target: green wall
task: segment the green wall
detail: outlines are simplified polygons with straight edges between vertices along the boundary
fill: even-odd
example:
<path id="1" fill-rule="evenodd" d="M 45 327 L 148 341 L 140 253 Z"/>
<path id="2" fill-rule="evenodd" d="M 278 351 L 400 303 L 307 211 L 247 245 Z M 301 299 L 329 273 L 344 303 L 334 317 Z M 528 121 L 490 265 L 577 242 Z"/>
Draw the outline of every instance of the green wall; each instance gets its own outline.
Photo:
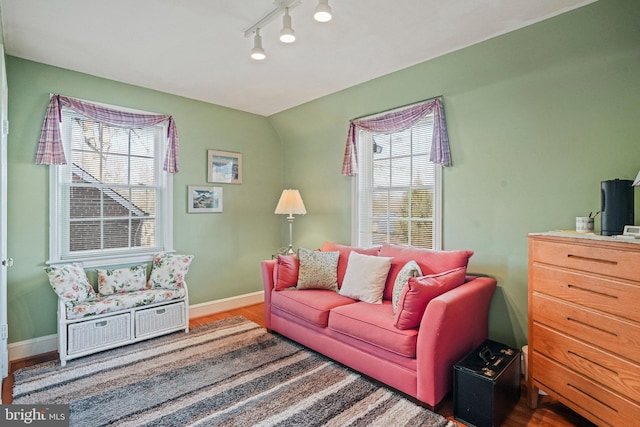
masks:
<path id="1" fill-rule="evenodd" d="M 180 139 L 180 172 L 174 176 L 174 245 L 177 252 L 196 255 L 187 278 L 190 292 L 190 304 L 196 304 L 262 290 L 259 261 L 268 258 L 280 240 L 280 219 L 273 212 L 282 184 L 282 156 L 280 140 L 267 119 L 260 116 L 94 77 L 12 57 L 7 57 L 10 130 L 8 145 L 8 252 L 15 261 L 14 266 L 8 270 L 8 316 L 10 343 L 56 333 L 56 299 L 43 270 L 48 254 L 48 167 L 34 164 L 36 146 L 50 92 L 74 97 L 174 116 Z M 223 214 L 187 214 L 187 185 L 207 185 L 207 149 L 241 152 L 243 156 L 243 185 L 215 184 L 224 187 Z"/>
<path id="2" fill-rule="evenodd" d="M 283 185 L 300 189 L 309 214 L 296 217 L 294 234 L 295 246 L 317 247 L 326 240 L 350 244 L 351 222 L 351 179 L 340 176 L 348 120 L 443 94 L 454 166 L 444 169 L 444 249 L 474 249 L 469 271 L 495 276 L 500 284 L 490 312 L 490 337 L 509 344 L 526 343 L 527 295 L 527 232 L 574 228 L 574 217 L 600 209 L 600 181 L 615 178 L 633 179 L 640 168 L 640 3 L 635 0 L 600 0 L 596 3 L 523 29 L 371 81 L 266 118 L 15 58 L 7 57 L 11 130 L 9 137 L 9 254 L 16 260 L 8 281 L 10 343 L 55 333 L 56 300 L 42 269 L 48 253 L 48 168 L 34 165 L 35 148 L 50 92 L 175 116 L 181 143 L 181 172 L 174 177 L 174 238 L 177 251 L 196 255 L 188 277 L 192 305 L 261 290 L 258 262 L 287 240 L 288 225 L 272 212 Z M 186 214 L 186 186 L 206 184 L 206 149 L 237 151 L 244 155 L 244 184 L 224 186 L 224 214 Z M 640 194 L 636 198 L 636 212 L 640 215 Z"/>
<path id="3" fill-rule="evenodd" d="M 636 0 L 601 0 L 593 4 L 540 23 L 348 89 L 269 117 L 283 142 L 285 185 L 300 189 L 309 214 L 296 220 L 296 242 L 304 247 L 318 247 L 325 239 L 350 244 L 351 214 L 351 179 L 339 175 L 349 119 L 355 118 L 440 95 L 444 97 L 453 164 L 444 170 L 444 249 L 474 249 L 469 270 L 497 277 L 499 287 L 491 306 L 489 337 L 510 344 L 524 345 L 527 332 L 527 233 L 575 227 L 575 218 L 600 209 L 600 181 L 615 178 L 634 179 L 640 167 L 640 3 Z M 640 216 L 639 194 L 636 198 L 636 219 Z"/>

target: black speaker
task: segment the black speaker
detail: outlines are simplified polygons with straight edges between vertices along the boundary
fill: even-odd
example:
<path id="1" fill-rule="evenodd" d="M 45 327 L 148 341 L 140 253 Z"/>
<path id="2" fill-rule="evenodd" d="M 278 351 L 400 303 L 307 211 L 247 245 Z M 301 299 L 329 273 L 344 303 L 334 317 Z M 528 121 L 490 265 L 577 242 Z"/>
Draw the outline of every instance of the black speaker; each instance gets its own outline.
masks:
<path id="1" fill-rule="evenodd" d="M 614 179 L 601 182 L 601 234 L 607 236 L 617 235 L 622 234 L 625 225 L 634 225 L 634 192 L 633 181 L 629 180 Z"/>

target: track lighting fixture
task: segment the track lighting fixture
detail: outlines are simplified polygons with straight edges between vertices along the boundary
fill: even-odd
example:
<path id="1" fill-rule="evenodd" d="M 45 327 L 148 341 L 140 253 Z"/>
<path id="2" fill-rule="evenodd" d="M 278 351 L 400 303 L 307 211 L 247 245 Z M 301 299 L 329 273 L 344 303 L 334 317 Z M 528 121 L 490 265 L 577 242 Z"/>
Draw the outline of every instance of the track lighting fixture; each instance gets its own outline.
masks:
<path id="1" fill-rule="evenodd" d="M 280 41 L 284 43 L 293 43 L 296 39 L 295 32 L 292 27 L 291 18 L 288 7 L 284 8 L 283 22 L 283 26 L 280 33 Z"/>
<path id="2" fill-rule="evenodd" d="M 332 18 L 331 8 L 328 4 L 328 0 L 319 0 L 318 4 L 315 9 L 314 14 L 314 19 L 319 22 L 329 22 Z"/>
<path id="3" fill-rule="evenodd" d="M 260 35 L 260 29 L 256 27 L 254 34 L 254 46 L 251 52 L 251 58 L 255 60 L 264 60 L 266 57 L 265 51 L 262 47 L 262 39 Z"/>
<path id="4" fill-rule="evenodd" d="M 266 54 L 262 46 L 262 40 L 260 34 L 260 29 L 284 12 L 283 19 L 283 25 L 280 34 L 280 40 L 284 43 L 293 43 L 296 39 L 295 32 L 292 28 L 290 10 L 299 5 L 302 0 L 274 0 L 274 9 L 269 12 L 244 32 L 245 38 L 254 35 L 254 46 L 251 52 L 251 58 L 258 60 L 262 60 L 266 58 Z M 314 12 L 314 17 L 317 22 L 327 22 L 332 19 L 331 8 L 328 4 L 328 0 L 319 0 Z"/>

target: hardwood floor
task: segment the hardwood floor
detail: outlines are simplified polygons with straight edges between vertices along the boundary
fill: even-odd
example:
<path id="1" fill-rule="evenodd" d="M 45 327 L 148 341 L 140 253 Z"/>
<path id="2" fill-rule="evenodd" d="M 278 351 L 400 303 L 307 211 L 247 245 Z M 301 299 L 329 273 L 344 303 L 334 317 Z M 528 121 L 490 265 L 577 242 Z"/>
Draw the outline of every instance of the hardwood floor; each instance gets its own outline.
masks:
<path id="1" fill-rule="evenodd" d="M 585 426 L 592 426 L 594 425 L 561 404 L 546 396 L 541 396 L 539 408 L 535 410 L 528 408 L 526 401 L 526 390 L 523 383 L 520 401 L 507 417 L 502 425 L 506 427 L 520 427 L 525 426 L 529 427 L 540 426 L 548 427 Z M 241 315 L 254 322 L 264 327 L 264 307 L 262 303 L 189 320 L 192 327 L 233 316 Z M 57 358 L 57 352 L 51 352 L 26 359 L 11 361 L 9 369 L 9 377 L 3 381 L 2 390 L 2 403 L 10 403 L 13 384 L 13 372 L 21 368 Z M 460 426 L 465 425 L 453 419 L 453 401 L 449 395 L 438 407 L 436 412 L 455 422 Z"/>

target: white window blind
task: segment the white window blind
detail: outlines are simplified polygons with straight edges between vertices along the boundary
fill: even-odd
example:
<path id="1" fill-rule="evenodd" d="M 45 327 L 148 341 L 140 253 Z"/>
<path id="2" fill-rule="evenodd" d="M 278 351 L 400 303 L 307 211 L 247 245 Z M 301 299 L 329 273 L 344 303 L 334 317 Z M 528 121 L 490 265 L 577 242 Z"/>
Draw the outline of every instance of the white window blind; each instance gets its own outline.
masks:
<path id="1" fill-rule="evenodd" d="M 158 125 L 137 129 L 131 129 L 110 125 L 93 120 L 65 108 L 62 113 L 62 136 L 68 161 L 67 165 L 52 167 L 52 193 L 51 262 L 78 260 L 83 261 L 85 265 L 111 263 L 140 261 L 150 259 L 151 253 L 171 249 L 171 188 L 169 175 L 161 170 L 166 140 L 166 126 Z"/>
<path id="2" fill-rule="evenodd" d="M 433 128 L 433 115 L 429 115 L 412 127 L 404 131 L 388 134 L 373 134 L 363 131 L 358 133 L 358 151 L 360 162 L 360 170 L 356 179 L 354 219 L 354 243 L 360 246 L 371 246 L 385 243 L 404 244 L 435 249 L 440 249 L 440 166 L 429 161 Z"/>

